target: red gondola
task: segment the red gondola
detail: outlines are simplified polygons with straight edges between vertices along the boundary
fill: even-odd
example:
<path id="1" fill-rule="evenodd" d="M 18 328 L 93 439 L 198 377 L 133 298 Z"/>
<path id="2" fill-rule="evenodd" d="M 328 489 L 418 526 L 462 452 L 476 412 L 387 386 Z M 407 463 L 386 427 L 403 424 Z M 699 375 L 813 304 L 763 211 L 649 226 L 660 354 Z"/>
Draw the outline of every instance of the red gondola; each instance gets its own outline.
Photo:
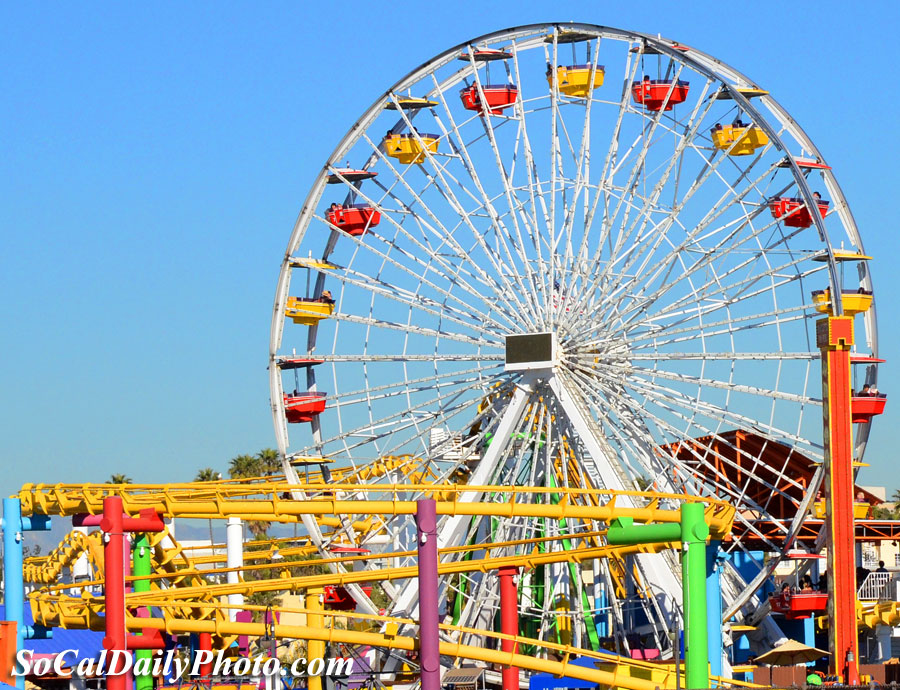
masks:
<path id="1" fill-rule="evenodd" d="M 886 394 L 878 394 L 874 396 L 853 396 L 851 399 L 851 417 L 853 423 L 869 423 L 872 417 L 878 415 L 883 414 L 886 404 Z"/>
<path id="2" fill-rule="evenodd" d="M 324 590 L 323 604 L 325 608 L 330 610 L 351 611 L 355 610 L 356 606 L 355 601 L 345 587 L 340 585 L 325 585 Z M 371 595 L 372 590 L 372 586 L 365 585 L 360 586 L 367 596 Z"/>
<path id="3" fill-rule="evenodd" d="M 500 85 L 483 85 L 482 88 L 487 106 L 487 110 L 491 113 L 497 113 L 514 104 L 518 95 L 517 86 L 506 84 Z M 484 109 L 477 89 L 477 85 L 473 85 L 460 91 L 460 95 L 463 105 L 467 109 L 482 113 Z"/>
<path id="4" fill-rule="evenodd" d="M 326 212 L 326 218 L 328 222 L 350 235 L 359 236 L 364 235 L 368 228 L 377 226 L 380 221 L 380 213 L 372 207 L 365 204 L 346 206 L 335 205 Z"/>
<path id="5" fill-rule="evenodd" d="M 784 614 L 787 619 L 794 620 L 807 618 L 826 611 L 829 595 L 825 592 L 810 591 L 802 592 L 784 592 L 779 595 L 773 595 L 768 598 L 773 612 Z"/>
<path id="6" fill-rule="evenodd" d="M 320 392 L 307 392 L 299 393 L 296 392 L 292 395 L 284 394 L 284 400 L 286 419 L 288 423 L 297 423 L 310 422 L 316 417 L 324 411 L 326 403 L 326 393 Z"/>
<path id="7" fill-rule="evenodd" d="M 782 197 L 770 200 L 769 205 L 773 218 L 783 218 L 782 222 L 785 226 L 801 228 L 807 228 L 811 226 L 813 221 L 809 209 L 804 206 L 804 202 L 801 198 L 791 197 Z M 820 214 L 822 218 L 826 216 L 830 203 L 819 199 L 817 203 Z"/>
<path id="8" fill-rule="evenodd" d="M 635 81 L 632 85 L 632 95 L 635 102 L 642 105 L 649 111 L 671 110 L 674 106 L 682 103 L 686 100 L 689 90 L 689 82 L 680 80 L 674 83 L 670 80 L 653 80 L 645 78 L 641 81 Z"/>

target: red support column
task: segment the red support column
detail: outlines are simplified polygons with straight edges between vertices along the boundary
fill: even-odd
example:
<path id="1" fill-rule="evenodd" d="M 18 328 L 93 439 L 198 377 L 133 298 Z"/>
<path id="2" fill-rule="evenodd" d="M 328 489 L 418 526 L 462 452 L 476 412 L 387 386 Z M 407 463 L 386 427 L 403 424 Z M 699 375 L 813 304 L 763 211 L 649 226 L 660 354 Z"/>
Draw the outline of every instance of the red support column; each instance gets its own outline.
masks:
<path id="1" fill-rule="evenodd" d="M 212 637 L 211 633 L 205 633 L 201 632 L 198 636 L 198 650 L 203 651 L 212 651 Z M 213 667 L 213 663 L 211 659 L 209 662 L 200 665 L 200 672 L 202 677 L 208 678 L 212 675 Z"/>
<path id="2" fill-rule="evenodd" d="M 499 569 L 500 595 L 501 634 L 518 636 L 519 632 L 517 584 L 515 578 L 518 574 L 518 568 L 514 566 L 504 566 Z M 518 667 L 511 666 L 502 668 L 502 682 L 503 690 L 520 690 L 519 678 L 520 672 Z M 511 640 L 502 639 L 501 644 L 501 651 L 517 653 L 517 644 Z"/>
<path id="3" fill-rule="evenodd" d="M 101 523 L 101 528 L 105 533 L 104 564 L 105 624 L 105 635 L 102 646 L 110 653 L 117 650 L 126 651 L 125 605 L 124 552 L 125 535 L 123 525 L 123 506 L 121 497 L 109 496 L 104 499 L 103 517 Z M 127 684 L 126 675 L 117 672 L 123 669 L 109 667 L 107 671 L 107 690 L 126 690 Z M 114 660 L 119 656 L 113 655 Z"/>
<path id="4" fill-rule="evenodd" d="M 855 554 L 853 444 L 851 414 L 851 375 L 850 352 L 854 339 L 852 317 L 829 317 L 817 321 L 817 344 L 821 351 L 823 384 L 825 496 L 829 589 L 828 594 L 830 671 L 841 676 L 846 684 L 859 685 L 859 658 L 856 613 L 856 561 Z"/>
<path id="5" fill-rule="evenodd" d="M 130 649 L 154 649 L 163 647 L 163 640 L 158 630 L 144 630 L 144 636 L 128 635 L 126 631 L 124 560 L 125 555 L 126 532 L 160 532 L 165 527 L 154 510 L 142 510 L 138 519 L 123 515 L 123 500 L 118 496 L 104 497 L 103 514 L 100 526 L 105 535 L 104 560 L 105 634 L 102 645 L 111 655 L 114 663 L 118 655 L 112 653 L 116 651 L 126 652 Z M 111 666 L 107 671 L 107 690 L 127 690 L 127 675 L 115 672 L 123 669 Z"/>

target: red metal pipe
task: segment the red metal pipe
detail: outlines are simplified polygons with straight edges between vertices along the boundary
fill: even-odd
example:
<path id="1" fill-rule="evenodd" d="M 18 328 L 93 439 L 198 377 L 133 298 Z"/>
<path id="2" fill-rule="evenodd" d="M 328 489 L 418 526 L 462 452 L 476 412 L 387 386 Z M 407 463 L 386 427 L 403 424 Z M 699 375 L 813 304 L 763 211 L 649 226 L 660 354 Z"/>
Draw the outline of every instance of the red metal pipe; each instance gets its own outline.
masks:
<path id="1" fill-rule="evenodd" d="M 157 532 L 164 530 L 164 525 L 158 514 L 151 509 L 141 510 L 139 518 L 131 518 L 123 514 L 123 502 L 120 496 L 104 497 L 102 518 L 99 524 L 105 535 L 104 558 L 105 634 L 102 645 L 107 651 L 120 650 L 126 653 L 129 649 L 142 648 L 163 648 L 161 635 L 152 635 L 145 638 L 126 634 L 125 595 L 125 565 L 126 531 Z M 128 690 L 128 675 L 115 672 L 123 669 L 111 668 L 107 670 L 107 690 Z"/>
<path id="2" fill-rule="evenodd" d="M 123 506 L 121 497 L 115 496 L 104 497 L 103 510 L 103 517 L 100 525 L 105 534 L 104 563 L 105 623 L 105 636 L 103 640 L 103 647 L 110 652 L 116 650 L 127 651 L 127 639 L 125 623 L 125 601 L 124 556 L 125 533 L 123 527 Z M 111 668 L 107 672 L 107 690 L 126 690 L 127 686 L 126 674 L 115 672 L 123 669 Z"/>
<path id="3" fill-rule="evenodd" d="M 198 651 L 212 651 L 212 637 L 211 633 L 200 632 L 198 636 Z M 213 667 L 212 659 L 210 661 L 201 665 L 199 670 L 202 677 L 207 678 L 212 675 Z"/>
<path id="4" fill-rule="evenodd" d="M 515 636 L 519 635 L 518 604 L 518 597 L 516 580 L 519 570 L 517 566 L 504 566 L 499 569 L 501 630 L 502 634 Z M 519 690 L 519 668 L 510 666 L 502 668 L 502 680 L 503 690 Z M 501 643 L 501 651 L 517 653 L 517 643 L 511 640 L 503 639 Z"/>

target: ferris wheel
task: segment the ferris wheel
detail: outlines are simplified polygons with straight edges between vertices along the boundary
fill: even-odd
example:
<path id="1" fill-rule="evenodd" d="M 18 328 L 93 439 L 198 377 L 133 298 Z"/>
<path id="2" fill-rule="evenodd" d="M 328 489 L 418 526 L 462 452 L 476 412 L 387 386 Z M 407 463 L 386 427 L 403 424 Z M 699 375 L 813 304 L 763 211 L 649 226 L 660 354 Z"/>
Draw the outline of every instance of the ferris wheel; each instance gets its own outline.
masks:
<path id="1" fill-rule="evenodd" d="M 318 175 L 301 209 L 281 266 L 273 312 L 270 349 L 271 400 L 278 446 L 299 499 L 311 481 L 635 489 L 717 496 L 739 508 L 734 535 L 722 548 L 752 562 L 756 552 L 784 553 L 815 504 L 823 452 L 821 381 L 814 322 L 826 313 L 861 314 L 857 357 L 870 384 L 876 377 L 877 336 L 870 274 L 859 233 L 833 172 L 799 126 L 765 89 L 711 56 L 672 41 L 599 25 L 529 25 L 489 34 L 445 51 L 394 84 L 352 125 Z M 680 612 L 678 564 L 666 554 L 642 554 L 629 563 L 605 563 L 588 578 L 574 565 L 549 566 L 523 575 L 523 606 L 534 636 L 594 645 L 628 623 L 666 650 L 665 629 Z M 553 536 L 552 550 L 592 538 L 599 526 L 588 522 L 447 517 L 440 528 L 441 546 L 492 543 L 514 555 L 529 538 Z M 307 517 L 306 528 L 323 551 L 341 546 L 398 551 L 415 531 L 408 517 L 382 518 L 361 525 L 346 519 L 327 525 Z M 443 581 L 447 617 L 464 626 L 489 621 L 497 609 L 495 580 L 489 572 Z M 755 572 L 732 570 L 725 591 L 732 615 L 751 602 L 766 569 L 759 563 Z M 417 596 L 413 585 L 387 588 L 394 612 L 412 612 Z M 871 419 L 857 427 L 856 459 L 862 459 Z M 508 494 L 471 491 L 460 500 L 509 500 Z M 376 612 L 364 590 L 347 586 L 364 611 Z"/>

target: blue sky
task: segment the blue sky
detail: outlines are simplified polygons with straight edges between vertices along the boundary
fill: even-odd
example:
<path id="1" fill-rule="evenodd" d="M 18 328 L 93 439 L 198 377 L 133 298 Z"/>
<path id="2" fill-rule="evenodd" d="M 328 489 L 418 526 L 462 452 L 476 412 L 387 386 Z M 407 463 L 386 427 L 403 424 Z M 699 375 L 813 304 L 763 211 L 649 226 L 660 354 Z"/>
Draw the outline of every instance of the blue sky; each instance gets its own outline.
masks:
<path id="1" fill-rule="evenodd" d="M 894 42 L 900 27 L 900 8 L 893 2 L 858 4 L 849 15 L 846 3 L 553 3 L 523 2 L 391 3 L 175 3 L 144 6 L 111 3 L 6 5 L 0 11 L 0 146 L 0 229 L 3 235 L 0 364 L 3 475 L 0 489 L 6 496 L 26 482 L 100 481 L 120 471 L 139 481 L 185 481 L 207 464 L 224 470 L 230 456 L 273 445 L 265 365 L 271 307 L 280 260 L 300 204 L 324 159 L 362 111 L 399 77 L 454 44 L 492 30 L 531 22 L 576 20 L 662 34 L 719 57 L 768 88 L 803 126 L 835 169 L 874 262 L 882 355 L 882 391 L 900 391 L 898 310 L 888 296 L 900 294 L 896 213 L 899 90 L 893 85 Z M 900 401 L 890 404 L 874 430 L 863 483 L 900 487 L 890 467 L 900 437 L 895 420 Z"/>

